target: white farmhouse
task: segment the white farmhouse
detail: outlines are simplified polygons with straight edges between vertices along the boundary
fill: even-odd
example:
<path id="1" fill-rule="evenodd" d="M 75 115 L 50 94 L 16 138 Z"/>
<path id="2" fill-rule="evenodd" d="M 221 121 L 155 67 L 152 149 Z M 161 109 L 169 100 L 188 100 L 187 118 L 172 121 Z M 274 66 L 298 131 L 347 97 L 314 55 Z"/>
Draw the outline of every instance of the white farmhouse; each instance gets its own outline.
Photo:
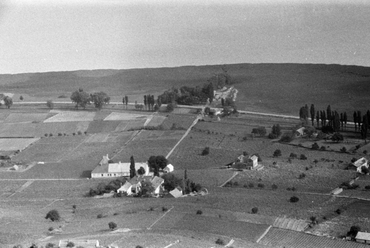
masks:
<path id="1" fill-rule="evenodd" d="M 103 158 L 99 163 L 99 164 L 91 173 L 91 178 L 113 177 L 130 176 L 130 163 L 122 163 L 120 162 L 116 163 L 112 163 L 108 162 L 110 161 L 108 154 L 105 156 L 103 156 Z M 140 169 L 142 167 L 144 168 L 145 172 L 143 176 L 148 176 L 149 174 L 149 167 L 147 163 L 145 162 L 135 162 L 135 169 L 136 171 Z"/>

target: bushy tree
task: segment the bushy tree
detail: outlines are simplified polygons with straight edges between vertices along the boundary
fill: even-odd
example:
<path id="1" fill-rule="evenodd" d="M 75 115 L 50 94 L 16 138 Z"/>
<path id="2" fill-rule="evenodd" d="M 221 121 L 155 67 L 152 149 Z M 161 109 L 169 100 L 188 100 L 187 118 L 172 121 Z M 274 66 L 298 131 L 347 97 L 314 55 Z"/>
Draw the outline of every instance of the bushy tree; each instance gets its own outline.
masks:
<path id="1" fill-rule="evenodd" d="M 144 168 L 142 167 L 141 167 L 137 170 L 137 174 L 141 176 L 145 174 L 146 172 Z"/>
<path id="2" fill-rule="evenodd" d="M 103 106 L 105 104 L 109 104 L 110 100 L 110 98 L 106 93 L 101 91 L 102 92 L 98 92 L 91 94 L 91 99 L 94 104 L 95 108 L 99 109 L 100 110 Z"/>
<path id="3" fill-rule="evenodd" d="M 163 174 L 162 178 L 164 179 L 163 187 L 168 191 L 171 191 L 177 187 L 181 187 L 182 185 L 182 179 L 178 178 L 173 174 L 171 173 L 166 173 L 168 174 Z"/>
<path id="4" fill-rule="evenodd" d="M 265 136 L 266 134 L 266 128 L 264 127 L 260 127 L 256 128 L 253 128 L 252 130 L 252 134 L 258 135 L 261 136 Z"/>
<path id="5" fill-rule="evenodd" d="M 47 100 L 46 105 L 49 109 L 53 109 L 54 108 L 54 104 L 52 100 Z"/>
<path id="6" fill-rule="evenodd" d="M 45 219 L 49 219 L 54 222 L 54 221 L 58 221 L 60 220 L 60 216 L 58 211 L 54 209 L 55 210 L 50 210 L 47 214 L 45 218 Z"/>
<path id="7" fill-rule="evenodd" d="M 274 151 L 273 156 L 274 157 L 279 157 L 283 154 L 281 154 L 281 151 L 282 150 L 278 149 Z"/>
<path id="8" fill-rule="evenodd" d="M 11 97 L 7 96 L 5 96 L 3 100 L 5 105 L 8 109 L 13 105 L 13 101 Z"/>
<path id="9" fill-rule="evenodd" d="M 110 230 L 113 230 L 117 228 L 117 224 L 114 222 L 109 222 L 108 225 Z"/>
<path id="10" fill-rule="evenodd" d="M 72 102 L 76 103 L 76 110 L 80 106 L 85 109 L 87 104 L 90 104 L 91 100 L 91 98 L 89 94 L 85 92 L 84 92 L 82 88 L 79 89 L 74 92 L 73 92 L 70 98 L 72 101 Z"/>
<path id="11" fill-rule="evenodd" d="M 352 237 L 350 238 L 354 239 L 359 231 L 361 231 L 361 228 L 359 226 L 355 225 L 353 226 L 351 226 L 350 231 L 347 232 L 347 236 Z"/>

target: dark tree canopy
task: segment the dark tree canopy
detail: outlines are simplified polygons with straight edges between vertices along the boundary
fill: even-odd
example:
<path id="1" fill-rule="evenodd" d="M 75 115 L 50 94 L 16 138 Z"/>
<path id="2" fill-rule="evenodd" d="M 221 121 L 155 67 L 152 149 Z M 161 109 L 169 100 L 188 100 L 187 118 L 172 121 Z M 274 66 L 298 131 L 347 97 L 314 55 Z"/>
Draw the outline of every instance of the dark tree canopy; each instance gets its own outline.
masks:
<path id="1" fill-rule="evenodd" d="M 85 109 L 87 104 L 90 104 L 91 100 L 90 95 L 87 93 L 83 91 L 84 90 L 80 88 L 80 89 L 73 92 L 70 98 L 72 101 L 72 102 L 76 103 L 76 107 L 78 110 L 78 106 L 80 106 Z"/>
<path id="2" fill-rule="evenodd" d="M 110 102 L 110 98 L 106 93 L 101 91 L 102 92 L 98 92 L 91 94 L 91 99 L 94 104 L 94 105 L 97 109 L 101 109 L 102 108 L 104 104 L 108 104 Z"/>

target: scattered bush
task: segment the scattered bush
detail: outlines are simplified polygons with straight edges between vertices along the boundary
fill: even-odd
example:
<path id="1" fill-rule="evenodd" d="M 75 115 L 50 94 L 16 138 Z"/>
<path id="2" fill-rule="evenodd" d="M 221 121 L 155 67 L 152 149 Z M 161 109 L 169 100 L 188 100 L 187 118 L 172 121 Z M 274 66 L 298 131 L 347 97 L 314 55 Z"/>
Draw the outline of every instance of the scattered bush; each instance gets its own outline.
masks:
<path id="1" fill-rule="evenodd" d="M 322 151 L 326 151 L 326 147 L 325 146 L 321 146 L 320 149 Z"/>
<path id="2" fill-rule="evenodd" d="M 87 135 L 87 131 L 85 131 L 84 134 Z"/>
<path id="3" fill-rule="evenodd" d="M 367 174 L 369 174 L 369 169 L 364 166 L 361 167 L 361 172 L 366 175 Z"/>
<path id="4" fill-rule="evenodd" d="M 74 136 L 77 134 L 73 133 L 71 134 Z"/>
<path id="5" fill-rule="evenodd" d="M 306 177 L 306 174 L 305 173 L 301 173 L 299 176 L 299 179 L 302 179 Z"/>
<path id="6" fill-rule="evenodd" d="M 46 137 L 48 137 L 48 134 L 46 133 L 43 135 Z"/>
<path id="7" fill-rule="evenodd" d="M 50 230 L 50 232 L 54 230 L 54 228 L 53 227 L 49 227 L 48 230 L 49 232 Z"/>
<path id="8" fill-rule="evenodd" d="M 134 248 L 145 248 L 142 246 L 138 245 Z"/>
<path id="9" fill-rule="evenodd" d="M 58 136 L 62 136 L 62 133 L 58 133 Z"/>
<path id="10" fill-rule="evenodd" d="M 225 244 L 224 240 L 223 240 L 219 238 L 218 238 L 215 243 L 219 245 L 225 245 Z"/>
<path id="11" fill-rule="evenodd" d="M 281 151 L 282 150 L 278 149 L 274 151 L 273 156 L 274 157 L 279 157 L 283 154 L 281 154 Z"/>
<path id="12" fill-rule="evenodd" d="M 52 137 L 54 135 L 51 133 L 50 132 L 49 137 Z"/>
<path id="13" fill-rule="evenodd" d="M 299 200 L 299 198 L 295 196 L 292 196 L 289 201 L 293 203 L 300 201 Z"/>
<path id="14" fill-rule="evenodd" d="M 202 213 L 202 210 L 197 210 L 196 213 L 198 215 L 202 215 L 203 211 Z"/>
<path id="15" fill-rule="evenodd" d="M 120 214 L 119 213 L 116 212 L 112 215 L 116 216 Z"/>
<path id="16" fill-rule="evenodd" d="M 261 137 L 266 135 L 266 128 L 264 127 L 260 127 L 256 128 L 253 128 L 252 130 L 252 134 L 255 135 L 259 135 Z"/>
<path id="17" fill-rule="evenodd" d="M 73 242 L 69 241 L 66 246 L 67 247 L 74 247 L 75 245 Z"/>
<path id="18" fill-rule="evenodd" d="M 53 209 L 55 210 L 50 210 L 47 214 L 45 218 L 45 219 L 49 219 L 54 222 L 54 221 L 58 221 L 60 220 L 60 216 L 57 210 Z"/>
<path id="19" fill-rule="evenodd" d="M 276 139 L 278 136 L 276 134 L 270 133 L 268 136 L 269 139 Z"/>
<path id="20" fill-rule="evenodd" d="M 311 224 L 317 224 L 318 222 L 316 216 L 311 216 L 310 218 Z"/>
<path id="21" fill-rule="evenodd" d="M 266 186 L 264 184 L 260 183 L 259 182 L 257 186 L 259 187 L 257 188 L 264 188 Z"/>
<path id="22" fill-rule="evenodd" d="M 46 244 L 45 248 L 57 248 L 58 246 L 57 245 L 52 243 L 47 243 L 49 244 Z"/>
<path id="23" fill-rule="evenodd" d="M 359 226 L 355 225 L 356 226 L 351 226 L 350 230 L 351 231 L 347 232 L 347 236 L 352 237 L 350 238 L 354 239 L 359 231 L 361 231 L 361 228 Z"/>
<path id="24" fill-rule="evenodd" d="M 256 214 L 258 212 L 258 208 L 257 207 L 253 207 L 255 208 L 252 208 L 251 212 L 254 214 Z"/>
<path id="25" fill-rule="evenodd" d="M 113 222 L 109 222 L 108 225 L 110 230 L 113 230 L 117 228 L 117 224 Z"/>
<path id="26" fill-rule="evenodd" d="M 254 188 L 254 183 L 249 183 L 248 186 L 250 188 Z"/>
<path id="27" fill-rule="evenodd" d="M 275 184 L 272 184 L 271 188 L 274 190 L 277 190 L 278 188 L 279 187 Z"/>
<path id="28" fill-rule="evenodd" d="M 312 145 L 311 149 L 316 150 L 320 149 L 319 148 L 319 146 L 316 142 Z"/>
<path id="29" fill-rule="evenodd" d="M 292 159 L 297 158 L 297 154 L 293 153 L 291 153 L 289 157 L 290 158 Z"/>
<path id="30" fill-rule="evenodd" d="M 98 214 L 97 217 L 98 219 L 103 218 L 103 215 L 102 214 Z"/>
<path id="31" fill-rule="evenodd" d="M 366 190 L 370 190 L 370 185 L 366 185 L 365 188 Z"/>
<path id="32" fill-rule="evenodd" d="M 342 212 L 341 209 L 337 209 L 336 211 L 335 209 L 335 214 L 336 212 L 339 216 Z"/>
<path id="33" fill-rule="evenodd" d="M 165 212 L 169 211 L 168 210 L 168 208 L 164 207 L 162 207 L 162 211 Z"/>
<path id="34" fill-rule="evenodd" d="M 365 151 L 364 149 L 363 154 L 367 155 L 367 153 L 368 153 L 366 149 Z"/>
<path id="35" fill-rule="evenodd" d="M 300 155 L 300 160 L 307 160 L 307 157 L 303 154 Z"/>
<path id="36" fill-rule="evenodd" d="M 77 132 L 78 135 L 82 135 L 82 132 L 80 131 Z"/>
<path id="37" fill-rule="evenodd" d="M 209 154 L 209 149 L 210 151 L 209 147 L 205 147 L 203 150 L 201 155 L 204 156 Z"/>
<path id="38" fill-rule="evenodd" d="M 283 143 L 288 143 L 292 141 L 294 136 L 295 135 L 291 132 L 286 132 L 288 133 L 284 133 L 280 139 L 279 141 Z"/>
<path id="39" fill-rule="evenodd" d="M 340 150 L 340 152 L 344 153 L 348 152 L 347 151 L 346 147 L 342 147 Z"/>

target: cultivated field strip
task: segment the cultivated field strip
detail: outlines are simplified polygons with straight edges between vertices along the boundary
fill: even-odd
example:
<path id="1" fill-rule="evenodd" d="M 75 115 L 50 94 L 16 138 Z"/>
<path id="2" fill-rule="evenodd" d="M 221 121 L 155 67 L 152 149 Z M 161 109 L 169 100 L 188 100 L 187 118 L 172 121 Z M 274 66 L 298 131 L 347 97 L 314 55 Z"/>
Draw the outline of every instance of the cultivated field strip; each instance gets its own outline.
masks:
<path id="1" fill-rule="evenodd" d="M 90 122 L 94 120 L 94 117 L 96 112 L 78 111 L 60 111 L 56 110 L 54 111 L 50 111 L 52 114 L 52 112 L 56 112 L 57 114 L 45 120 L 44 123 L 57 122 Z"/>
<path id="2" fill-rule="evenodd" d="M 364 248 L 369 246 L 365 245 L 354 242 L 340 240 L 317 236 L 308 234 L 301 232 L 292 231 L 284 229 L 275 228 L 271 228 L 267 234 L 263 237 L 259 243 L 267 246 L 276 247 L 297 248 L 295 247 L 306 248 L 315 248 L 319 247 L 332 248 Z"/>

